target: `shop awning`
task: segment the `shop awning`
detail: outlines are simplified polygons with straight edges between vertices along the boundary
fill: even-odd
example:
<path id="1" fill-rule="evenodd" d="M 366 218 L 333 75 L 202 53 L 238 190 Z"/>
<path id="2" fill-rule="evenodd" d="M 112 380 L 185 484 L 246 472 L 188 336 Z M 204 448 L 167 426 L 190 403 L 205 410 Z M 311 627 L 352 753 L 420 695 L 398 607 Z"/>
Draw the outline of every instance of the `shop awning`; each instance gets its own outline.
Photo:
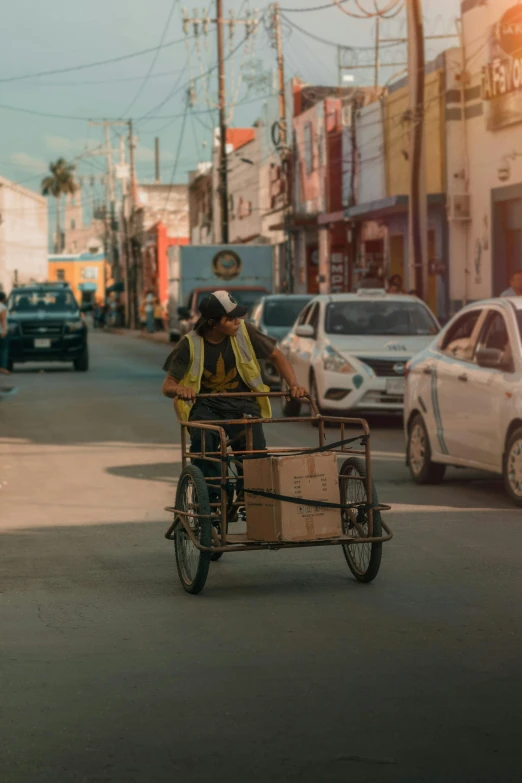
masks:
<path id="1" fill-rule="evenodd" d="M 92 292 L 97 290 L 97 283 L 83 282 L 78 285 L 79 290 L 81 291 L 88 292 Z"/>

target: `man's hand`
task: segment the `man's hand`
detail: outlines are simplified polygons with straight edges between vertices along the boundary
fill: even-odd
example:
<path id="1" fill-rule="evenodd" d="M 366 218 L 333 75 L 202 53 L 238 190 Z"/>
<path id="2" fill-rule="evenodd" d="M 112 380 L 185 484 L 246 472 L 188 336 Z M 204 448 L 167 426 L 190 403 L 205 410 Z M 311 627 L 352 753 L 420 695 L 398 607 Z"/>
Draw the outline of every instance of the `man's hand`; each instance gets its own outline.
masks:
<path id="1" fill-rule="evenodd" d="M 178 398 L 187 401 L 192 401 L 196 398 L 196 394 L 193 389 L 187 387 L 179 384 L 179 381 L 170 375 L 168 373 L 164 380 L 162 391 L 165 396 L 171 399 Z"/>
<path id="2" fill-rule="evenodd" d="M 292 398 L 300 398 L 304 397 L 308 395 L 308 391 L 304 387 L 295 385 L 289 388 L 290 394 Z"/>
<path id="3" fill-rule="evenodd" d="M 196 392 L 192 389 L 188 387 L 182 386 L 181 385 L 176 387 L 176 396 L 181 399 L 187 401 L 195 400 L 196 396 Z"/>

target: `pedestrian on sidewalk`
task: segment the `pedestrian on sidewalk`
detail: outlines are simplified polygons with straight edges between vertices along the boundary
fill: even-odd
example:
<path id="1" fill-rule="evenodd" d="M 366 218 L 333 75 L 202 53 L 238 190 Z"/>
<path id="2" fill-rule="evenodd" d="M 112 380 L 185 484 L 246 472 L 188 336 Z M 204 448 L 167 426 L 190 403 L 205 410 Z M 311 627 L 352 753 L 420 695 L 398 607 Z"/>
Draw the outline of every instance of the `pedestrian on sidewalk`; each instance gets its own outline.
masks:
<path id="1" fill-rule="evenodd" d="M 8 351 L 9 346 L 8 341 L 7 315 L 6 298 L 6 293 L 0 290 L 0 372 L 3 374 L 9 374 L 8 364 L 9 360 Z"/>
<path id="2" fill-rule="evenodd" d="M 522 296 L 522 271 L 515 271 L 512 275 L 510 279 L 510 287 L 501 293 L 499 297 L 507 297 Z"/>
<path id="3" fill-rule="evenodd" d="M 163 325 L 163 308 L 157 296 L 154 299 L 154 321 L 155 331 L 159 332 L 163 331 L 164 326 Z"/>
<path id="4" fill-rule="evenodd" d="M 293 398 L 305 397 L 307 391 L 298 384 L 294 371 L 287 359 L 275 346 L 275 341 L 263 334 L 253 324 L 243 321 L 249 309 L 238 304 L 227 291 L 219 290 L 204 299 L 199 308 L 201 316 L 193 330 L 181 340 L 165 361 L 163 368 L 167 374 L 163 386 L 163 395 L 177 399 L 176 404 L 181 418 L 186 421 L 224 420 L 250 418 L 271 418 L 270 403 L 268 397 L 233 397 L 226 399 L 227 393 L 269 392 L 269 388 L 262 383 L 259 360 L 269 359 L 287 385 Z M 223 425 L 233 442 L 234 450 L 241 451 L 247 449 L 243 425 Z M 193 459 L 194 463 L 208 479 L 220 477 L 221 465 L 202 459 Z M 253 424 L 253 450 L 260 451 L 267 449 L 262 424 Z M 219 439 L 214 431 L 206 431 L 205 446 L 207 452 L 219 451 Z M 195 427 L 191 432 L 191 452 L 201 452 L 202 430 Z M 195 399 L 200 392 L 205 394 L 214 393 L 221 395 L 216 398 Z"/>
<path id="5" fill-rule="evenodd" d="M 146 327 L 148 333 L 154 333 L 154 301 L 155 297 L 153 292 L 149 291 L 145 298 L 145 305 L 144 307 L 146 319 Z"/>

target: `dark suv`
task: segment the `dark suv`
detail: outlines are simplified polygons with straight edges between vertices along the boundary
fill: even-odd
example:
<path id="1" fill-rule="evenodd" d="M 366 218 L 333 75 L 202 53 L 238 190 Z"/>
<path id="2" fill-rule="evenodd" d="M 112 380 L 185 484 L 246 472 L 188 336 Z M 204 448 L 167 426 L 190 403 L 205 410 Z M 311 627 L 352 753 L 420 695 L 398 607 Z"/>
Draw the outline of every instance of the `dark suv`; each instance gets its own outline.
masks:
<path id="1" fill-rule="evenodd" d="M 89 364 L 87 340 L 87 327 L 81 316 L 80 309 L 70 288 L 65 285 L 55 284 L 41 285 L 35 284 L 13 289 L 8 298 L 9 370 L 18 362 L 47 362 L 52 361 L 73 362 L 75 370 L 87 372 Z"/>

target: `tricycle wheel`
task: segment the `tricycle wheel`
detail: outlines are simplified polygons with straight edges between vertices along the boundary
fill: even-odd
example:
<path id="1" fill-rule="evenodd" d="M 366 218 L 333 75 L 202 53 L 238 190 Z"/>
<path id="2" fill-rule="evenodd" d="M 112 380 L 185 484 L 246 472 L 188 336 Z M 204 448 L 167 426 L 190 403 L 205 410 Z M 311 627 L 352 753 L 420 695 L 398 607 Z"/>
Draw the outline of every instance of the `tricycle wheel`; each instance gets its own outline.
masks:
<path id="1" fill-rule="evenodd" d="M 377 575 L 380 567 L 382 554 L 382 543 L 349 544 L 343 544 L 344 554 L 350 570 L 358 581 L 367 583 L 373 581 Z M 345 460 L 340 471 L 340 476 L 353 476 L 353 479 L 340 479 L 341 503 L 346 504 L 363 503 L 367 501 L 366 481 L 357 480 L 356 477 L 366 478 L 365 462 L 361 459 L 353 457 Z M 360 516 L 357 509 L 346 509 L 341 512 L 342 518 L 343 534 L 354 538 L 354 542 L 361 537 L 353 522 L 357 522 L 367 536 L 368 532 L 368 511 Z M 373 536 L 378 537 L 382 536 L 381 512 L 373 510 Z M 372 504 L 378 504 L 377 492 L 372 481 Z"/>
<path id="2" fill-rule="evenodd" d="M 195 537 L 202 546 L 212 547 L 212 525 L 209 516 L 211 512 L 207 485 L 204 477 L 200 469 L 194 466 L 187 466 L 183 471 L 179 479 L 176 496 L 175 508 L 191 515 L 184 518 L 188 523 Z M 198 549 L 187 534 L 182 524 L 179 521 L 174 530 L 174 541 L 177 567 L 180 580 L 183 587 L 188 593 L 197 594 L 202 590 L 207 580 L 211 556 L 211 552 L 203 552 Z"/>

